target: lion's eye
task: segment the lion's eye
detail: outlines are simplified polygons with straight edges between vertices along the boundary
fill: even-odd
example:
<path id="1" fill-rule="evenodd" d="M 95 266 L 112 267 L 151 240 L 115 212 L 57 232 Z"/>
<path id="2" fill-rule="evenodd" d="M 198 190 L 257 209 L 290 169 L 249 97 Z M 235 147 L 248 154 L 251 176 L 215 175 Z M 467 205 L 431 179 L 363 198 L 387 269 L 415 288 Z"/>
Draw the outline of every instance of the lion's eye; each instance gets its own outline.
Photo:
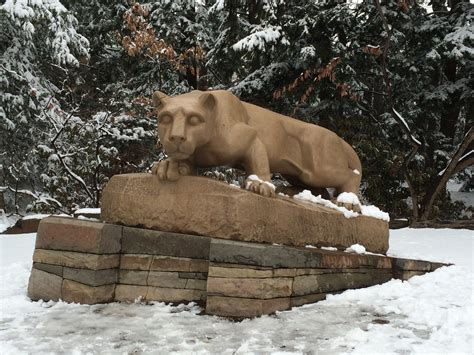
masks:
<path id="1" fill-rule="evenodd" d="M 189 124 L 193 125 L 197 125 L 197 124 L 201 123 L 201 119 L 197 116 L 190 116 L 188 120 Z"/>
<path id="2" fill-rule="evenodd" d="M 159 123 L 163 124 L 167 124 L 171 122 L 172 121 L 172 117 L 168 115 L 164 115 L 159 118 Z"/>

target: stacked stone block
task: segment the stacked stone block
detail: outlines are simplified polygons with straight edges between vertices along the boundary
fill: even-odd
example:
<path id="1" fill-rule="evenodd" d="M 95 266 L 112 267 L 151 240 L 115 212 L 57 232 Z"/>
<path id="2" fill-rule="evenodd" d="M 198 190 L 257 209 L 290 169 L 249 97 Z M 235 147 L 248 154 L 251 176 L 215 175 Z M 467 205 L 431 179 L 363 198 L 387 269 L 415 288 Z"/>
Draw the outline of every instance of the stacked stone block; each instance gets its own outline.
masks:
<path id="1" fill-rule="evenodd" d="M 213 239 L 211 243 L 210 261 L 207 288 L 208 295 L 206 313 L 232 316 L 238 307 L 240 316 L 249 317 L 271 313 L 324 299 L 328 293 L 338 293 L 347 289 L 366 287 L 388 281 L 392 278 L 392 259 L 385 257 L 369 255 L 359 255 L 305 248 L 291 248 L 284 246 L 235 242 Z"/>
<path id="2" fill-rule="evenodd" d="M 132 301 L 138 298 L 145 300 L 156 300 L 168 302 L 198 301 L 206 301 L 206 291 L 210 238 L 146 230 L 135 228 L 123 227 L 122 251 L 118 282 L 116 289 L 115 299 L 119 301 Z"/>
<path id="3" fill-rule="evenodd" d="M 61 217 L 48 217 L 41 222 L 38 232 L 33 266 L 27 294 L 31 299 L 55 300 L 91 304 L 118 301 L 132 302 L 136 300 L 173 302 L 201 302 L 208 314 L 241 318 L 268 314 L 324 299 L 326 295 L 382 283 L 394 278 L 406 279 L 435 270 L 444 264 L 366 254 L 362 255 L 311 248 L 295 247 L 226 240 L 194 235 L 171 233 Z"/>
<path id="4" fill-rule="evenodd" d="M 51 217 L 43 220 L 39 226 L 33 258 L 33 267 L 28 290 L 28 296 L 32 299 L 56 300 L 61 299 L 68 302 L 91 304 L 113 301 L 115 286 L 117 280 L 120 257 L 122 227 L 115 225 L 89 222 L 67 218 Z"/>

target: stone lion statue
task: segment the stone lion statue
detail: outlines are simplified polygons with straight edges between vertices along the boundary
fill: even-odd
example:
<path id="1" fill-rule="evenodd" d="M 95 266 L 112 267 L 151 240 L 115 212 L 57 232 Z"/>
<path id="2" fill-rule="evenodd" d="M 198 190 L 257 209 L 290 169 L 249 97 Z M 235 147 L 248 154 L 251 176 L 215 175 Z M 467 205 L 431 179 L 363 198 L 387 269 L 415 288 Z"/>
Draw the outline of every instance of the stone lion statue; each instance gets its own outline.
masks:
<path id="1" fill-rule="evenodd" d="M 168 158 L 154 165 L 151 171 L 161 180 L 175 181 L 182 175 L 195 174 L 195 167 L 228 166 L 243 169 L 247 175 L 246 185 L 249 190 L 264 196 L 274 196 L 275 188 L 270 182 L 272 173 L 279 173 L 291 183 L 300 187 L 317 188 L 335 188 L 337 196 L 345 191 L 358 195 L 362 171 L 360 160 L 352 147 L 336 134 L 322 127 L 300 121 L 242 101 L 230 92 L 221 90 L 204 92 L 196 90 L 186 94 L 170 97 L 159 91 L 154 93 L 153 100 L 158 120 L 158 133 Z M 344 201 L 338 204 L 355 211 L 359 210 L 358 202 Z"/>

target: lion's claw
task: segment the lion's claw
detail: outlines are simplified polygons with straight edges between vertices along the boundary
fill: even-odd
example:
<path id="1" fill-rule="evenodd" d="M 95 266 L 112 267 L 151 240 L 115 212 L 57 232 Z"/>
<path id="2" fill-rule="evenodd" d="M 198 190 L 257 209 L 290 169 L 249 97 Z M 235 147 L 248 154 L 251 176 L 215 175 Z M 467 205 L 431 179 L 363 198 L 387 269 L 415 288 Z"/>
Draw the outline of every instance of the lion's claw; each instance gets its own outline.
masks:
<path id="1" fill-rule="evenodd" d="M 171 159 L 165 159 L 165 160 L 155 163 L 152 169 L 152 174 L 157 175 L 158 179 L 162 181 L 176 181 L 183 175 L 192 175 L 192 166 L 186 162 L 180 161 L 175 161 Z"/>
<path id="2" fill-rule="evenodd" d="M 275 190 L 272 185 L 264 181 L 252 180 L 247 179 L 246 184 L 246 189 L 250 191 L 266 197 L 271 197 L 275 196 Z"/>
<path id="3" fill-rule="evenodd" d="M 340 207 L 345 207 L 347 210 L 352 211 L 358 213 L 362 212 L 361 211 L 360 205 L 358 204 L 347 203 L 339 202 L 336 201 L 336 205 Z"/>

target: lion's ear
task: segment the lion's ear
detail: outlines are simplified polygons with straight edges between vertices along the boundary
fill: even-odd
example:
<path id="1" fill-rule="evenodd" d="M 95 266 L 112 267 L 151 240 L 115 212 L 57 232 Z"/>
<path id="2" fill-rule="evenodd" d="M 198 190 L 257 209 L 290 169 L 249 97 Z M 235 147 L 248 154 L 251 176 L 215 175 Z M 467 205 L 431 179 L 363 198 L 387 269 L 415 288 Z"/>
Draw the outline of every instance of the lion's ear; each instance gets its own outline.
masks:
<path id="1" fill-rule="evenodd" d="M 159 108 L 165 104 L 167 99 L 169 98 L 169 96 L 160 91 L 155 91 L 153 95 L 153 103 L 155 107 L 156 108 L 158 109 Z"/>
<path id="2" fill-rule="evenodd" d="M 209 110 L 211 111 L 214 108 L 216 104 L 216 99 L 212 93 L 210 92 L 205 92 L 199 96 L 199 100 L 201 104 Z"/>

